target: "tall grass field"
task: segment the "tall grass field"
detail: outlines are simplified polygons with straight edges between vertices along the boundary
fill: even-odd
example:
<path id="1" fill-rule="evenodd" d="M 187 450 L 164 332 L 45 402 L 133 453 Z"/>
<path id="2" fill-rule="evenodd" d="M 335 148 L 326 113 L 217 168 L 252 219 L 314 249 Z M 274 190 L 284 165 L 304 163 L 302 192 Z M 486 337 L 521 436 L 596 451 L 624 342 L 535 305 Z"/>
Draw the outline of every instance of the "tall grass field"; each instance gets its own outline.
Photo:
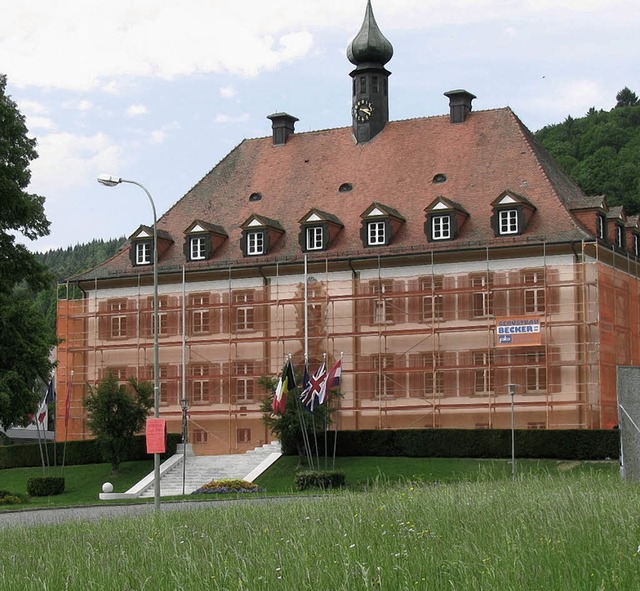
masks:
<path id="1" fill-rule="evenodd" d="M 132 518 L 0 530 L 0 588 L 14 591 L 103 590 L 328 591 L 395 590 L 589 591 L 640 589 L 640 488 L 613 475 L 597 472 L 533 477 L 522 475 L 515 479 L 429 484 L 374 485 L 362 492 L 349 491 L 312 497 L 242 500 L 229 505 L 211 505 L 195 510 L 150 514 Z"/>

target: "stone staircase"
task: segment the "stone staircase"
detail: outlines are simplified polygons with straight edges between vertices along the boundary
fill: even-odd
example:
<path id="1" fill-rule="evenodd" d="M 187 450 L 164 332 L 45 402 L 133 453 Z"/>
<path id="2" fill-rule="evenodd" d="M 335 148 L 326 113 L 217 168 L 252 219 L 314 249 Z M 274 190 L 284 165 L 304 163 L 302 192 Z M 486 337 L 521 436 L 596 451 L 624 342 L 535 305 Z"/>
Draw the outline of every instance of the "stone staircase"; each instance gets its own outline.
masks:
<path id="1" fill-rule="evenodd" d="M 282 455 L 280 443 L 276 441 L 242 454 L 237 454 L 217 456 L 194 456 L 188 444 L 186 456 L 182 453 L 177 453 L 161 465 L 160 495 L 163 497 L 183 494 L 183 474 L 184 476 L 184 494 L 190 494 L 204 484 L 215 479 L 225 479 L 236 478 L 251 481 L 257 477 Z M 125 494 L 133 493 L 140 498 L 148 498 L 154 495 L 153 472 Z"/>

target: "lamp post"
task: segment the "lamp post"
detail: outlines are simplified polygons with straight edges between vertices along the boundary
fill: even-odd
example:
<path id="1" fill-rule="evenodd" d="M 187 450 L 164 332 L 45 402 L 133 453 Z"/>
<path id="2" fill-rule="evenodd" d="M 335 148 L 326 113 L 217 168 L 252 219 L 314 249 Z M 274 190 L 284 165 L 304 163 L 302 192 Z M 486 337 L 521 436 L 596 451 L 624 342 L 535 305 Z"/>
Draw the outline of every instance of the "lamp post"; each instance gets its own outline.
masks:
<path id="1" fill-rule="evenodd" d="M 153 348 L 154 399 L 154 417 L 159 419 L 159 374 L 158 311 L 158 255 L 157 232 L 157 217 L 155 204 L 148 190 L 143 185 L 138 182 L 111 175 L 102 174 L 97 177 L 98 182 L 103 185 L 110 187 L 123 183 L 133 184 L 141 188 L 145 193 L 150 201 L 153 213 L 153 325 L 153 333 L 154 337 Z M 154 453 L 154 507 L 157 512 L 160 508 L 160 453 Z"/>
<path id="2" fill-rule="evenodd" d="M 507 384 L 508 389 L 511 396 L 511 452 L 512 474 L 512 479 L 515 479 L 516 470 L 515 461 L 515 412 L 514 401 L 516 390 L 516 384 Z"/>

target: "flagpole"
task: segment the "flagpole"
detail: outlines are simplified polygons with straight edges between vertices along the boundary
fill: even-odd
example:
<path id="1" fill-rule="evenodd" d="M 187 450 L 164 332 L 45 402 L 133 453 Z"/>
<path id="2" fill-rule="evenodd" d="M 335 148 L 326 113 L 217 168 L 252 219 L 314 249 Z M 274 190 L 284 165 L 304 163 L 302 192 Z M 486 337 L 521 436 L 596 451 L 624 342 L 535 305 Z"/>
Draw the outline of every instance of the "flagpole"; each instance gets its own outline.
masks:
<path id="1" fill-rule="evenodd" d="M 68 435 L 68 428 L 70 408 L 71 397 L 72 393 L 74 370 L 71 370 L 70 375 L 67 384 L 67 397 L 65 403 L 65 439 L 63 449 L 62 467 L 61 471 L 62 477 L 64 474 L 64 470 L 66 458 L 66 451 Z"/>

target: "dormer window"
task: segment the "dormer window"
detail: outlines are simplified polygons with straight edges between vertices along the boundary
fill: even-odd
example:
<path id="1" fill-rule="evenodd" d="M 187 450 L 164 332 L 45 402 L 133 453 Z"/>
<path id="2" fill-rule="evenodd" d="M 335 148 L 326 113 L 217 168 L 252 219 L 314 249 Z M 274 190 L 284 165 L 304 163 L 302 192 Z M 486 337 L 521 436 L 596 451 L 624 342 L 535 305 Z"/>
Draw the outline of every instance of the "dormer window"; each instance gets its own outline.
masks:
<path id="1" fill-rule="evenodd" d="M 269 254 L 273 247 L 284 233 L 284 229 L 277 221 L 255 214 L 241 224 L 242 234 L 240 245 L 245 257 L 261 256 Z"/>
<path id="2" fill-rule="evenodd" d="M 406 220 L 394 209 L 379 203 L 373 203 L 361 216 L 362 220 L 361 233 L 361 239 L 365 247 L 373 247 L 386 246 L 390 244 L 394 236 Z"/>
<path id="3" fill-rule="evenodd" d="M 468 217 L 468 213 L 458 204 L 444 197 L 440 196 L 433 201 L 425 210 L 427 217 L 424 228 L 427 239 L 432 242 L 451 240 L 455 239 L 458 235 L 462 226 Z"/>
<path id="4" fill-rule="evenodd" d="M 225 241 L 228 237 L 226 231 L 222 227 L 200 220 L 196 220 L 184 231 L 185 237 L 183 248 L 184 255 L 187 261 L 201 261 L 208 260 L 212 255 Z"/>
<path id="5" fill-rule="evenodd" d="M 499 234 L 503 235 L 514 234 L 519 234 L 518 221 L 518 211 L 515 209 L 506 209 L 498 212 L 499 218 Z"/>
<path id="6" fill-rule="evenodd" d="M 526 198 L 509 191 L 505 191 L 492 203 L 493 211 L 493 215 L 491 221 L 494 232 L 496 236 L 514 236 L 523 234 L 535 213 L 536 209 Z"/>
<path id="7" fill-rule="evenodd" d="M 129 238 L 131 246 L 129 250 L 129 260 L 134 267 L 152 266 L 154 253 L 154 232 L 152 227 L 141 225 Z M 158 261 L 161 261 L 163 255 L 173 242 L 171 235 L 167 232 L 160 229 L 157 230 L 157 253 Z"/>
<path id="8" fill-rule="evenodd" d="M 206 241 L 204 236 L 197 236 L 195 237 L 190 237 L 189 241 L 190 247 L 190 260 L 202 260 L 206 259 Z"/>
<path id="9" fill-rule="evenodd" d="M 597 238 L 601 240 L 605 240 L 606 236 L 606 218 L 604 214 L 597 214 L 596 222 Z"/>
<path id="10" fill-rule="evenodd" d="M 323 230 L 322 226 L 310 226 L 306 228 L 306 246 L 305 250 L 311 251 L 312 250 L 322 250 L 324 242 L 323 235 Z"/>
<path id="11" fill-rule="evenodd" d="M 135 259 L 136 263 L 135 264 L 140 266 L 145 265 L 150 265 L 152 262 L 152 241 L 145 241 L 143 242 L 137 242 L 135 246 L 135 250 L 136 254 Z"/>
<path id="12" fill-rule="evenodd" d="M 343 227 L 343 225 L 337 217 L 323 211 L 314 208 L 307 213 L 303 218 L 299 220 L 300 226 L 300 232 L 298 236 L 298 241 L 303 252 L 307 252 L 327 250 Z"/>
<path id="13" fill-rule="evenodd" d="M 246 237 L 247 245 L 246 254 L 249 256 L 254 256 L 261 255 L 265 253 L 265 242 L 264 231 L 252 231 L 247 233 Z"/>
<path id="14" fill-rule="evenodd" d="M 639 235 L 635 233 L 633 235 L 633 253 L 636 257 L 640 257 L 640 235 Z"/>
<path id="15" fill-rule="evenodd" d="M 620 249 L 624 248 L 624 229 L 621 225 L 617 224 L 615 229 L 616 233 L 616 247 L 620 248 Z"/>
<path id="16" fill-rule="evenodd" d="M 451 215 L 447 214 L 443 215 L 434 215 L 431 219 L 431 236 L 434 241 L 441 240 L 448 240 L 452 237 L 451 232 Z"/>
<path id="17" fill-rule="evenodd" d="M 368 234 L 367 245 L 370 246 L 377 246 L 386 244 L 386 223 L 383 221 L 372 221 L 367 223 L 367 236 Z"/>

